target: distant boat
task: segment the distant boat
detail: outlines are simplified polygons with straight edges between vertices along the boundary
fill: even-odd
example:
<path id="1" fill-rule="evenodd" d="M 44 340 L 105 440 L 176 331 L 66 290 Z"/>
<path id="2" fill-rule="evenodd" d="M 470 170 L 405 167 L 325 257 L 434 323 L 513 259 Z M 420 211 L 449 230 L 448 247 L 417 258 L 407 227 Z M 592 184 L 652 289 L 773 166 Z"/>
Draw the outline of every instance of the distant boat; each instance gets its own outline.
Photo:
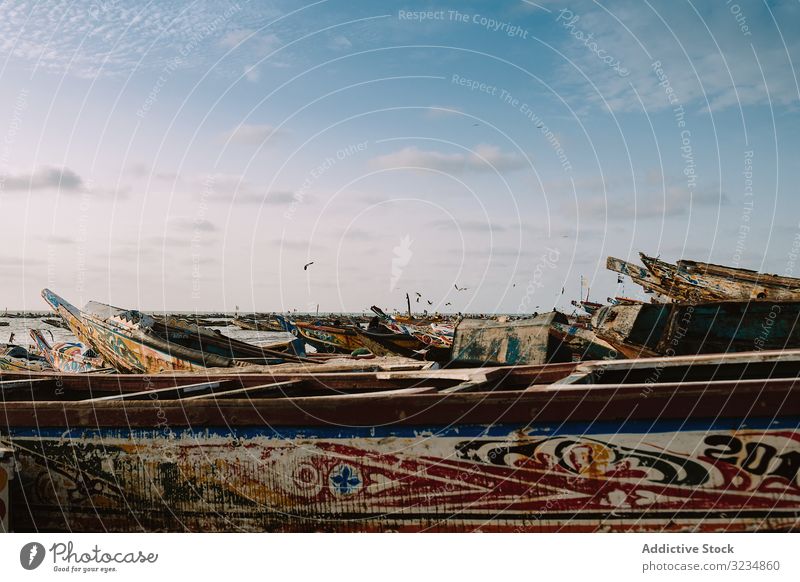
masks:
<path id="1" fill-rule="evenodd" d="M 84 309 L 80 310 L 46 288 L 42 293 L 43 297 L 66 322 L 75 336 L 83 343 L 91 347 L 107 362 L 120 372 L 137 373 L 157 373 L 167 371 L 194 371 L 210 367 L 224 367 L 271 364 L 299 360 L 290 341 L 269 348 L 256 346 L 239 341 L 172 316 L 149 315 L 136 310 L 127 310 L 96 302 L 90 302 Z"/>
<path id="2" fill-rule="evenodd" d="M 236 316 L 232 321 L 233 324 L 241 329 L 247 330 L 267 332 L 279 332 L 284 330 L 275 316 L 264 317 Z"/>

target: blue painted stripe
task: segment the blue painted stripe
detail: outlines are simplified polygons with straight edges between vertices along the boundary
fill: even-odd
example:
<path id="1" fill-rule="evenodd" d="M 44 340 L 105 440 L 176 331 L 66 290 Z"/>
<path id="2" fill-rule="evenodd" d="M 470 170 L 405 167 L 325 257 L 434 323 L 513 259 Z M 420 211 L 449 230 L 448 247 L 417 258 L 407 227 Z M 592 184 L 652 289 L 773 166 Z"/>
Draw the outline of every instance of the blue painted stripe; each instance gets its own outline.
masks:
<path id="1" fill-rule="evenodd" d="M 220 437 L 248 439 L 258 437 L 281 439 L 323 438 L 327 439 L 396 437 L 401 438 L 430 437 L 505 437 L 513 433 L 523 432 L 530 436 L 635 434 L 682 432 L 760 429 L 800 429 L 800 416 L 774 419 L 764 418 L 750 419 L 744 423 L 739 419 L 694 419 L 686 421 L 669 420 L 654 422 L 645 421 L 544 424 L 523 425 L 519 424 L 431 426 L 332 427 L 253 427 L 231 428 L 227 427 L 183 428 L 173 431 L 167 428 L 143 429 L 109 428 L 96 429 L 22 428 L 11 428 L 10 437 L 81 438 L 123 438 L 146 439 L 173 436 L 184 438 L 197 438 Z"/>

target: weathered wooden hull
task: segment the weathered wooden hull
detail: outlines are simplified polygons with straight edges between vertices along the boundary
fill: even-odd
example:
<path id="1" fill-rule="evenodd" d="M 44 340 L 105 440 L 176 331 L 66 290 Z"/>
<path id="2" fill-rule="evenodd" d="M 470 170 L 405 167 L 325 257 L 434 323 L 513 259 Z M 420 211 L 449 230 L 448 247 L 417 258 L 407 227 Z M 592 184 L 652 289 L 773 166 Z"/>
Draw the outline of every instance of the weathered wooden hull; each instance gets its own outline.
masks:
<path id="1" fill-rule="evenodd" d="M 385 429 L 245 428 L 210 427 L 197 430 L 131 430 L 125 429 L 69 430 L 15 429 L 12 433 L 20 475 L 14 494 L 14 526 L 17 531 L 519 531 L 744 531 L 797 529 L 800 524 L 800 490 L 797 483 L 797 460 L 800 455 L 799 419 L 704 421 L 551 423 L 456 426 L 426 425 Z"/>
<path id="2" fill-rule="evenodd" d="M 792 349 L 800 347 L 800 302 L 732 301 L 700 304 L 650 304 L 609 306 L 598 311 L 593 320 L 597 335 L 610 343 L 628 357 L 659 355 L 685 355 L 779 349 Z"/>
<path id="3" fill-rule="evenodd" d="M 235 318 L 232 322 L 233 324 L 241 329 L 247 330 L 267 332 L 280 332 L 284 330 L 278 321 L 274 319 L 259 319 L 257 320 L 253 319 Z"/>
<path id="4" fill-rule="evenodd" d="M 598 337 L 593 331 L 572 325 L 556 322 L 552 322 L 550 326 L 550 333 L 563 347 L 567 348 L 572 355 L 572 359 L 585 360 L 616 359 L 623 356 L 612 345 Z"/>
<path id="5" fill-rule="evenodd" d="M 388 330 L 384 332 L 369 329 L 365 330 L 359 330 L 359 335 L 367 338 L 372 342 L 383 347 L 386 352 L 403 356 L 432 361 L 446 361 L 450 359 L 451 350 L 447 348 L 432 347 L 411 334 L 395 333 Z"/>
<path id="6" fill-rule="evenodd" d="M 645 268 L 623 260 L 608 256 L 607 269 L 629 276 L 638 284 L 648 291 L 660 294 L 675 301 L 695 303 L 714 301 L 752 300 L 795 301 L 800 300 L 800 279 L 760 273 L 755 271 L 688 260 L 681 260 L 673 264 L 639 253 Z"/>
<path id="7" fill-rule="evenodd" d="M 327 353 L 350 353 L 365 346 L 358 336 L 355 331 L 349 329 L 326 326 L 320 326 L 304 323 L 296 322 L 294 325 L 298 332 L 298 337 L 300 337 L 319 351 Z"/>
<path id="8" fill-rule="evenodd" d="M 47 371 L 51 369 L 50 365 L 45 361 L 25 359 L 26 358 L 17 358 L 9 356 L 0 355 L 0 370 L 16 372 L 14 371 L 25 371 L 38 372 Z"/>
<path id="9" fill-rule="evenodd" d="M 452 353 L 452 361 L 461 365 L 481 366 L 486 365 L 499 365 L 542 364 L 550 362 L 566 361 L 570 359 L 568 351 L 562 348 L 562 343 L 551 334 L 551 323 L 556 322 L 567 324 L 568 320 L 563 314 L 551 312 L 528 319 L 508 322 L 502 322 L 479 319 L 464 319 L 456 327 Z"/>
<path id="10" fill-rule="evenodd" d="M 137 327 L 124 321 L 125 311 L 122 316 L 104 318 L 85 313 L 45 288 L 41 294 L 55 311 L 61 316 L 81 342 L 93 348 L 108 363 L 120 372 L 135 373 L 159 373 L 167 371 L 197 372 L 209 367 L 230 367 L 251 364 L 281 363 L 283 357 L 297 359 L 289 342 L 284 344 L 285 354 L 268 350 L 190 326 L 167 316 L 158 323 L 162 336 L 150 329 Z M 117 309 L 110 306 L 103 306 L 113 310 Z"/>
<path id="11" fill-rule="evenodd" d="M 392 380 L 407 387 L 385 393 L 369 393 L 372 381 L 377 386 L 382 375 L 308 376 L 327 395 L 286 397 L 182 397 L 159 392 L 117 400 L 72 401 L 79 386 L 113 388 L 113 377 L 65 377 L 61 401 L 7 401 L 0 404 L 0 443 L 13 446 L 19 474 L 12 491 L 13 525 L 19 531 L 614 531 L 733 531 L 798 530 L 800 526 L 800 382 L 797 378 L 799 355 L 770 354 L 695 359 L 692 371 L 672 359 L 581 365 L 582 375 L 596 384 L 550 384 L 575 367 L 563 365 L 456 372 L 447 370 L 395 374 Z M 673 368 L 676 375 L 717 374 L 730 361 L 735 367 L 725 374 L 757 364 L 779 378 L 724 381 L 601 383 L 612 377 L 626 377 L 630 368 L 645 376 Z M 458 386 L 437 392 L 445 379 L 457 380 L 460 374 L 495 378 L 489 391 L 453 392 Z M 130 376 L 121 376 L 118 382 L 133 384 Z M 366 393 L 345 393 L 355 385 Z"/>
<path id="12" fill-rule="evenodd" d="M 49 364 L 54 370 L 66 373 L 88 373 L 92 372 L 105 373 L 114 373 L 115 369 L 107 367 L 101 358 L 92 358 L 83 356 L 81 347 L 77 344 L 66 342 L 62 342 L 51 346 L 39 330 L 31 330 L 30 333 L 32 338 Z"/>

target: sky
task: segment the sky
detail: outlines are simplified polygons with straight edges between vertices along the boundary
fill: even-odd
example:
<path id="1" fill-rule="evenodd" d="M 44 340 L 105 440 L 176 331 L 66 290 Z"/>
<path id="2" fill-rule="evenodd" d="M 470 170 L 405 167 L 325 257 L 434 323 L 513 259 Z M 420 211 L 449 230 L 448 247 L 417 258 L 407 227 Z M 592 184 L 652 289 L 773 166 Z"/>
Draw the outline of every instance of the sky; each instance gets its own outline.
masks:
<path id="1" fill-rule="evenodd" d="M 416 311 L 516 313 L 572 308 L 569 301 L 581 297 L 602 302 L 613 296 L 643 297 L 638 288 L 605 269 L 606 256 L 637 260 L 639 251 L 669 260 L 692 259 L 800 277 L 799 113 L 800 5 L 797 1 L 421 2 L 318 1 L 314 3 L 254 1 L 185 2 L 86 1 L 2 2 L 0 15 L 0 308 L 46 310 L 40 291 L 46 286 L 78 306 L 90 300 L 146 310 L 219 311 L 363 311 L 371 305 L 404 309 L 408 292 Z"/>

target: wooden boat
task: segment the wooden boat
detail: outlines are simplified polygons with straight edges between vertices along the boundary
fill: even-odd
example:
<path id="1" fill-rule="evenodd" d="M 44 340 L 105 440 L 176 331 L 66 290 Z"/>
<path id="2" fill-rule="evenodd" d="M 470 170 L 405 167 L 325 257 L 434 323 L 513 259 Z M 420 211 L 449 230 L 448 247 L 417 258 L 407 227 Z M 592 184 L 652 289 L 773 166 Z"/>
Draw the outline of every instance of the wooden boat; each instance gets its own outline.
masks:
<path id="1" fill-rule="evenodd" d="M 582 531 L 791 531 L 800 529 L 800 351 L 791 351 L 514 367 L 370 374 L 235 375 L 86 376 L 42 374 L 1 374 L 4 399 L 0 404 L 0 445 L 14 448 L 18 475 L 12 482 L 12 526 L 15 531 L 514 531 L 525 532 Z"/>
<path id="2" fill-rule="evenodd" d="M 30 330 L 31 337 L 52 369 L 67 373 L 113 373 L 117 371 L 113 368 L 106 366 L 104 361 L 92 350 L 80 344 L 71 342 L 60 342 L 51 346 L 40 330 Z"/>
<path id="3" fill-rule="evenodd" d="M 367 329 L 368 334 L 373 340 L 398 353 L 411 357 L 419 357 L 436 361 L 444 361 L 449 359 L 453 341 L 454 330 L 448 326 L 443 331 L 431 325 L 421 326 L 402 323 L 386 314 L 378 306 L 372 306 L 371 310 L 376 314 Z M 399 337 L 395 338 L 384 335 L 387 331 Z M 404 350 L 403 354 L 395 350 Z M 412 338 L 417 341 L 414 342 L 408 338 Z"/>
<path id="4" fill-rule="evenodd" d="M 600 360 L 617 359 L 623 356 L 614 346 L 597 336 L 594 331 L 585 327 L 555 321 L 550 324 L 549 333 L 561 346 L 569 351 L 572 360 Z"/>
<path id="5" fill-rule="evenodd" d="M 265 317 L 251 317 L 237 316 L 232 321 L 233 324 L 241 329 L 257 331 L 272 332 L 280 332 L 284 330 L 275 316 Z"/>
<path id="6" fill-rule="evenodd" d="M 220 367 L 243 366 L 254 364 L 268 364 L 299 360 L 290 341 L 279 345 L 283 351 L 248 344 L 173 317 L 148 315 L 135 310 L 126 310 L 92 301 L 81 311 L 46 288 L 41 294 L 54 310 L 63 318 L 77 338 L 84 344 L 90 346 L 109 364 L 121 372 L 158 373 L 166 371 L 193 371 L 208 367 Z"/>
<path id="7" fill-rule="evenodd" d="M 294 326 L 299 336 L 318 350 L 324 353 L 350 353 L 364 346 L 355 330 L 351 328 L 347 328 L 331 325 L 315 325 L 310 323 L 300 322 L 294 322 Z"/>
<path id="8" fill-rule="evenodd" d="M 350 353 L 364 346 L 354 329 L 331 325 L 319 325 L 306 322 L 291 321 L 279 315 L 275 317 L 281 325 L 283 331 L 290 333 L 322 354 L 343 353 Z"/>
<path id="9" fill-rule="evenodd" d="M 471 366 L 486 366 L 532 364 L 571 361 L 570 352 L 564 348 L 562 341 L 552 334 L 552 324 L 556 322 L 568 324 L 567 316 L 558 312 L 549 312 L 526 319 L 511 321 L 497 321 L 465 318 L 456 327 L 452 353 L 452 365 Z"/>
<path id="10" fill-rule="evenodd" d="M 41 321 L 46 324 L 53 327 L 69 330 L 69 326 L 61 319 L 51 318 L 43 318 Z"/>
<path id="11" fill-rule="evenodd" d="M 32 371 L 36 372 L 49 370 L 51 367 L 45 358 L 37 354 L 32 353 L 26 348 L 20 345 L 5 343 L 0 343 L 0 370 L 15 371 Z"/>
<path id="12" fill-rule="evenodd" d="M 630 276 L 635 282 L 651 292 L 665 296 L 675 301 L 695 303 L 714 301 L 747 300 L 800 301 L 800 279 L 760 273 L 755 271 L 690 260 L 680 260 L 673 264 L 639 253 L 644 268 L 610 256 L 607 261 L 607 269 Z"/>
<path id="13" fill-rule="evenodd" d="M 729 301 L 698 304 L 651 304 L 607 306 L 597 312 L 591 322 L 597 336 L 608 342 L 627 357 L 667 355 L 684 355 L 778 349 L 800 349 L 800 302 Z"/>
<path id="14" fill-rule="evenodd" d="M 413 335 L 406 333 L 399 333 L 391 330 L 382 325 L 369 327 L 365 329 L 355 329 L 356 332 L 363 344 L 377 355 L 385 355 L 380 353 L 381 349 L 389 354 L 395 354 L 422 360 L 444 362 L 450 360 L 451 348 L 432 347 Z M 380 346 L 376 351 L 370 346 Z"/>

